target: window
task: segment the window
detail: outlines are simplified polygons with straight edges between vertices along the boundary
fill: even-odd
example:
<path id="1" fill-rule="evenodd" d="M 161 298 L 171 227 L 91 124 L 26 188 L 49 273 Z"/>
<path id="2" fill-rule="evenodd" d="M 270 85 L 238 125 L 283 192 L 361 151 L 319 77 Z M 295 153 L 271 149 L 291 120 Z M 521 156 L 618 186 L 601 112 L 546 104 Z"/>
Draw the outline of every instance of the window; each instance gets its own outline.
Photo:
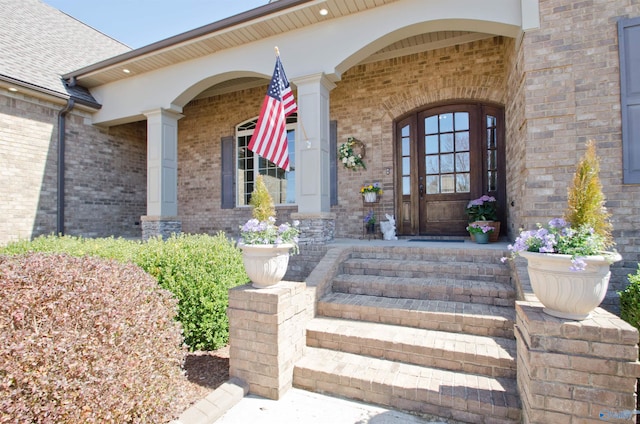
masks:
<path id="1" fill-rule="evenodd" d="M 426 187 L 427 194 L 439 194 L 466 193 L 470 192 L 470 158 L 469 129 L 469 113 L 464 112 L 436 114 L 424 119 Z"/>
<path id="2" fill-rule="evenodd" d="M 236 169 L 237 205 L 242 206 L 249 205 L 257 174 L 263 175 L 265 184 L 276 205 L 287 204 L 292 204 L 296 203 L 295 192 L 295 129 L 297 121 L 297 114 L 293 114 L 287 117 L 287 133 L 290 167 L 291 171 L 287 172 L 278 167 L 274 163 L 263 158 L 248 149 L 248 145 L 257 123 L 257 118 L 241 124 L 236 127 L 237 165 Z"/>

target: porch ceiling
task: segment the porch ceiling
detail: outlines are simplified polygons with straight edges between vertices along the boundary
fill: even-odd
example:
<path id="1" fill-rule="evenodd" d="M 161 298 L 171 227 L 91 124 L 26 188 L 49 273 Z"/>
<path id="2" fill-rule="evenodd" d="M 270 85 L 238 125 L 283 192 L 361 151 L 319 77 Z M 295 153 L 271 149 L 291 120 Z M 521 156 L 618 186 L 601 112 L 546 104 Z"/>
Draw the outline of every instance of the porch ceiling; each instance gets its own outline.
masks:
<path id="1" fill-rule="evenodd" d="M 75 78 L 83 87 L 90 88 L 127 78 L 128 76 L 149 72 L 178 63 L 213 54 L 219 51 L 232 48 L 305 27 L 324 21 L 335 19 L 392 3 L 398 0 L 280 0 L 240 14 L 129 52 L 65 75 L 65 79 Z M 329 13 L 324 17 L 320 13 L 320 9 L 326 9 Z M 122 69 L 127 69 L 130 73 L 125 73 Z"/>

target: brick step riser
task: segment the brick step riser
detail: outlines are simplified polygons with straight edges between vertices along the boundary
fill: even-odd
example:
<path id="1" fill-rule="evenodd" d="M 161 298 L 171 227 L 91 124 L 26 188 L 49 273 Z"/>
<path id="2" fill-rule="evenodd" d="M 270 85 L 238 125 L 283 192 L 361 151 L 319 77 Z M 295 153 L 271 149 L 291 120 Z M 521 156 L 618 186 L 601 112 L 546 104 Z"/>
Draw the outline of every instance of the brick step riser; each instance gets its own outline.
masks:
<path id="1" fill-rule="evenodd" d="M 396 325 L 433 330 L 513 339 L 514 335 L 514 321 L 488 317 L 466 317 L 423 311 L 416 311 L 401 309 L 373 308 L 369 306 L 346 305 L 319 301 L 317 307 L 317 314 L 321 316 Z"/>
<path id="2" fill-rule="evenodd" d="M 365 281 L 357 281 L 339 276 L 333 280 L 332 285 L 333 292 L 394 298 L 449 301 L 485 304 L 499 306 L 513 307 L 516 296 L 515 290 L 509 288 L 497 289 L 493 286 L 484 287 L 480 284 L 473 287 L 458 287 L 446 285 L 424 284 L 418 279 L 413 283 L 406 279 L 394 282 L 381 282 L 374 276 L 366 277 Z"/>
<path id="3" fill-rule="evenodd" d="M 409 252 L 404 249 L 399 248 L 389 249 L 380 248 L 363 251 L 355 249 L 349 256 L 354 259 L 361 259 L 369 261 L 382 260 L 387 259 L 397 261 L 420 262 L 448 262 L 472 264 L 486 264 L 498 266 L 503 265 L 501 258 L 509 255 L 509 251 L 498 251 L 494 250 L 484 251 L 474 251 L 462 250 L 454 252 L 438 250 L 422 250 L 418 252 L 413 251 Z"/>
<path id="4" fill-rule="evenodd" d="M 339 342 L 335 340 L 335 335 L 329 333 L 307 330 L 307 346 L 329 349 L 411 364 L 492 377 L 516 378 L 516 363 L 514 359 L 497 358 L 487 355 L 482 356 L 475 353 L 457 352 L 449 350 L 420 346 L 410 345 L 403 343 L 395 343 L 390 347 L 388 341 L 372 339 L 363 339 L 359 337 L 341 337 Z"/>
<path id="5" fill-rule="evenodd" d="M 367 379 L 350 376 L 337 376 L 320 371 L 301 367 L 296 365 L 294 369 L 293 382 L 294 386 L 301 389 L 359 400 L 419 414 L 427 414 L 472 423 L 485 424 L 515 424 L 520 423 L 520 410 L 517 406 L 507 407 L 495 407 L 491 405 L 490 394 L 487 395 L 490 399 L 465 399 L 464 394 L 459 392 L 451 381 L 451 387 L 447 387 L 446 393 L 413 387 L 403 387 L 391 384 L 397 376 L 390 371 L 384 379 L 384 383 Z M 464 392 L 464 387 L 459 389 Z"/>
<path id="6" fill-rule="evenodd" d="M 461 294 L 451 294 L 435 292 L 431 291 L 427 292 L 417 293 L 412 290 L 382 290 L 371 287 L 355 287 L 334 282 L 333 285 L 333 291 L 339 293 L 375 296 L 381 296 L 391 298 L 399 298 L 425 300 L 460 302 L 499 306 L 508 307 L 513 307 L 516 299 L 512 296 L 506 297 L 501 297 Z"/>
<path id="7" fill-rule="evenodd" d="M 419 263 L 412 262 L 407 264 L 387 261 L 383 263 L 364 262 L 359 260 L 350 259 L 342 264 L 342 271 L 344 274 L 357 275 L 377 275 L 390 277 L 411 278 L 451 278 L 465 280 L 472 279 L 480 281 L 493 282 L 504 284 L 509 284 L 511 277 L 509 271 L 503 267 L 487 265 L 470 264 L 455 264 Z"/>

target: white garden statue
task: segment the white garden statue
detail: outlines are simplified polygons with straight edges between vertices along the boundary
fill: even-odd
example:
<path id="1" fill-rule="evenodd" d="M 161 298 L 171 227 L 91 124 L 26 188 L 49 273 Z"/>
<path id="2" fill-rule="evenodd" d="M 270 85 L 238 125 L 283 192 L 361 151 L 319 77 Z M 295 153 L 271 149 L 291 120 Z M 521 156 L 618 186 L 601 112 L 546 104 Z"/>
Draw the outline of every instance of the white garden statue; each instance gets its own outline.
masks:
<path id="1" fill-rule="evenodd" d="M 393 215 L 384 214 L 388 221 L 380 221 L 380 228 L 383 234 L 384 240 L 397 240 L 396 233 L 395 219 Z"/>

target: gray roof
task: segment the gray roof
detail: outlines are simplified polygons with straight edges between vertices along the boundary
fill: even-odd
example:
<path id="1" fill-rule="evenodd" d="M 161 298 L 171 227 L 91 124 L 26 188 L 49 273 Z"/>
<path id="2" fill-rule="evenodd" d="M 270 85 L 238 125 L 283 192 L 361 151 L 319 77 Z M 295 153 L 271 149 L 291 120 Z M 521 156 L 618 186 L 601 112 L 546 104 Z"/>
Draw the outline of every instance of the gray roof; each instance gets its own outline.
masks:
<path id="1" fill-rule="evenodd" d="M 67 86 L 62 82 L 61 75 L 99 61 L 130 51 L 129 47 L 39 0 L 0 0 L 0 76 L 5 79 L 23 83 L 46 92 L 54 92 L 66 96 L 71 95 L 91 102 L 93 99 L 87 90 Z"/>

